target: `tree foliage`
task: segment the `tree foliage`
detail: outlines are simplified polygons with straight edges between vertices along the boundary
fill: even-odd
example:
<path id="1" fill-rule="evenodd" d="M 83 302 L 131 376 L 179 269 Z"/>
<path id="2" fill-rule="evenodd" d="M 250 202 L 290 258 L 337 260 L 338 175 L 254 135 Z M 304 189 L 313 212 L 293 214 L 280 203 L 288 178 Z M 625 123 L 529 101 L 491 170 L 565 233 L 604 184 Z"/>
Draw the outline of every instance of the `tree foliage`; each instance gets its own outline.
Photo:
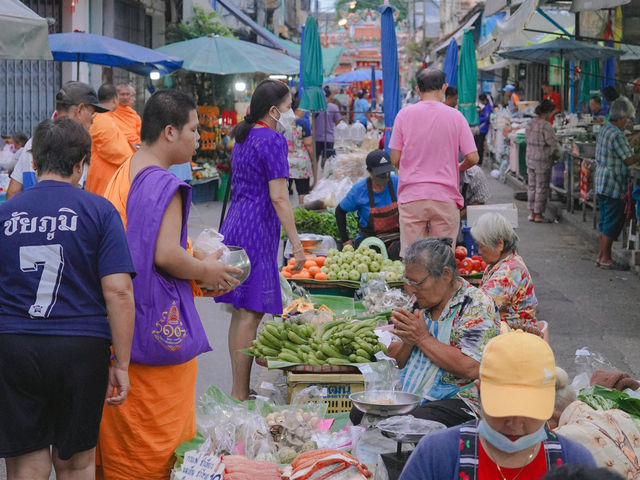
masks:
<path id="1" fill-rule="evenodd" d="M 232 88 L 233 75 L 217 75 L 205 73 L 191 72 L 181 70 L 175 78 L 177 88 L 192 95 L 198 105 L 215 105 L 223 109 L 233 109 L 234 99 Z M 168 26 L 166 38 L 168 43 L 184 41 L 208 35 L 216 35 L 228 37 L 234 37 L 233 31 L 223 23 L 220 17 L 215 11 L 207 12 L 202 8 L 194 6 L 192 19 Z"/>
<path id="2" fill-rule="evenodd" d="M 224 24 L 216 11 L 207 12 L 201 7 L 193 6 L 193 17 L 188 21 L 182 21 L 177 24 L 172 24 L 168 26 L 166 35 L 168 43 L 172 43 L 201 37 L 207 35 L 217 35 L 227 37 L 234 37 L 233 32 L 228 26 Z"/>
<path id="3" fill-rule="evenodd" d="M 369 9 L 377 11 L 378 7 L 382 4 L 382 0 L 357 0 L 357 2 L 354 11 L 365 10 Z M 397 9 L 399 15 L 398 20 L 402 20 L 405 19 L 408 13 L 408 4 L 407 0 L 390 0 L 389 4 Z M 349 4 L 354 0 L 336 0 L 335 5 L 336 12 L 345 11 L 353 11 L 349 8 Z"/>

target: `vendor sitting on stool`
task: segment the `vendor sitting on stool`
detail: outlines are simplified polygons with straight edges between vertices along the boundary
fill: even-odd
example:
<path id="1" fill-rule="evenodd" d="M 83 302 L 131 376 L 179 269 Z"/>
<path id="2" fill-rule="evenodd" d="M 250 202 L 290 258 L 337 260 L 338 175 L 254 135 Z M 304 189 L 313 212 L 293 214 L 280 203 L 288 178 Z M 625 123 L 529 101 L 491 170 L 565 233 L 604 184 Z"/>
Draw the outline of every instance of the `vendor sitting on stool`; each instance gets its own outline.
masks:
<path id="1" fill-rule="evenodd" d="M 367 155 L 366 164 L 369 177 L 358 182 L 351 189 L 335 210 L 336 221 L 341 240 L 344 245 L 353 244 L 356 248 L 364 238 L 374 236 L 380 238 L 386 245 L 388 254 L 391 259 L 399 259 L 400 244 L 399 239 L 399 217 L 397 201 L 398 177 L 390 172 L 395 171 L 388 154 L 382 150 L 374 150 Z M 346 219 L 346 212 L 358 211 L 360 232 L 353 242 L 348 237 Z"/>
<path id="2" fill-rule="evenodd" d="M 477 378 L 484 348 L 488 341 L 499 333 L 499 316 L 493 300 L 480 290 L 470 284 L 459 275 L 450 238 L 429 237 L 417 240 L 408 249 L 403 259 L 405 265 L 404 286 L 407 295 L 415 295 L 418 306 L 417 310 L 400 308 L 393 312 L 391 319 L 395 327 L 393 331 L 400 341 L 390 343 L 387 354 L 396 360 L 399 368 L 403 391 L 416 394 L 424 398 L 425 403 L 411 413 L 416 417 L 440 422 L 449 427 L 461 424 L 473 419 L 475 413 L 470 411 L 477 401 L 477 392 L 473 383 Z M 352 409 L 350 417 L 354 424 L 359 423 L 363 415 Z"/>

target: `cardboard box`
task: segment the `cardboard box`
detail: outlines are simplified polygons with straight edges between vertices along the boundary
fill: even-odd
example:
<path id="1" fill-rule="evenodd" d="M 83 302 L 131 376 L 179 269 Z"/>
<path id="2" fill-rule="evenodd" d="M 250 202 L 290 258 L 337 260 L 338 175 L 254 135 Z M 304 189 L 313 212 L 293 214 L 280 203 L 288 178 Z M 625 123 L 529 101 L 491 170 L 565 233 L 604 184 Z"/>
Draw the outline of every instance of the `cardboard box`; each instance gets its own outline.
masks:
<path id="1" fill-rule="evenodd" d="M 515 203 L 509 203 L 507 204 L 473 205 L 467 206 L 467 225 L 473 227 L 481 216 L 487 213 L 498 213 L 505 217 L 513 228 L 518 228 L 518 211 Z"/>

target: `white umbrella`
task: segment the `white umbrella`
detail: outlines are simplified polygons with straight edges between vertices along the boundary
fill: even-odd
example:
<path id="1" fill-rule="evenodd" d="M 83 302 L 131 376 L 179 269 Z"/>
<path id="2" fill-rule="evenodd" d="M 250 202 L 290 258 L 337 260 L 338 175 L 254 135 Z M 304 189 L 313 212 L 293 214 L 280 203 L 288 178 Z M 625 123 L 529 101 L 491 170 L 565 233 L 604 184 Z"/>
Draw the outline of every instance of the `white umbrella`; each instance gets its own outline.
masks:
<path id="1" fill-rule="evenodd" d="M 0 59 L 33 60 L 52 60 L 48 37 L 48 25 L 47 20 L 39 16 L 18 0 L 1 0 L 0 5 Z"/>

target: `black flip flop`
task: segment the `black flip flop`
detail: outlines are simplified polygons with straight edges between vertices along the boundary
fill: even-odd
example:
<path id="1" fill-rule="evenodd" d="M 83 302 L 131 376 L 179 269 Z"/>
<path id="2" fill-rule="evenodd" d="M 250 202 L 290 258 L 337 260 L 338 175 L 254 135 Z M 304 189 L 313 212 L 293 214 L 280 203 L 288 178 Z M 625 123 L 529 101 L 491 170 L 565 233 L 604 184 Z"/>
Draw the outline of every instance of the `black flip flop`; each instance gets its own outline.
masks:
<path id="1" fill-rule="evenodd" d="M 631 268 L 627 265 L 625 265 L 615 262 L 612 263 L 607 265 L 599 263 L 598 266 L 602 269 L 606 270 L 627 271 Z"/>

